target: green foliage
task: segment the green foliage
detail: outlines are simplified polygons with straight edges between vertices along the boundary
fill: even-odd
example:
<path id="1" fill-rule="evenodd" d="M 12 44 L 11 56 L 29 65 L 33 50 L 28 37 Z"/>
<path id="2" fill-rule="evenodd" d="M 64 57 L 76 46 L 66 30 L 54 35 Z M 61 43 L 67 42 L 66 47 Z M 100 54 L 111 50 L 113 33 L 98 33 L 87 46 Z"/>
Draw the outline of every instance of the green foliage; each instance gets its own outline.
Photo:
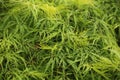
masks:
<path id="1" fill-rule="evenodd" d="M 119 1 L 115 0 L 58 0 L 0 0 L 0 80 L 120 80 L 120 49 L 119 45 L 120 35 L 120 14 Z"/>

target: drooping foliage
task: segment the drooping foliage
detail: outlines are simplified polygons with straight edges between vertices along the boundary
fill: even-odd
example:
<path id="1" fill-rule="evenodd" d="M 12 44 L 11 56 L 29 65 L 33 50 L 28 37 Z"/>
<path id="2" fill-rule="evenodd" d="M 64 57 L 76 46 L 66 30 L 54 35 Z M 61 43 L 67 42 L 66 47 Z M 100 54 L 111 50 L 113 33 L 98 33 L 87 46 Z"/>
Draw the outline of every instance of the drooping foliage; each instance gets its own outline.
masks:
<path id="1" fill-rule="evenodd" d="M 0 0 L 0 80 L 119 80 L 120 78 L 120 20 L 120 0 Z"/>

